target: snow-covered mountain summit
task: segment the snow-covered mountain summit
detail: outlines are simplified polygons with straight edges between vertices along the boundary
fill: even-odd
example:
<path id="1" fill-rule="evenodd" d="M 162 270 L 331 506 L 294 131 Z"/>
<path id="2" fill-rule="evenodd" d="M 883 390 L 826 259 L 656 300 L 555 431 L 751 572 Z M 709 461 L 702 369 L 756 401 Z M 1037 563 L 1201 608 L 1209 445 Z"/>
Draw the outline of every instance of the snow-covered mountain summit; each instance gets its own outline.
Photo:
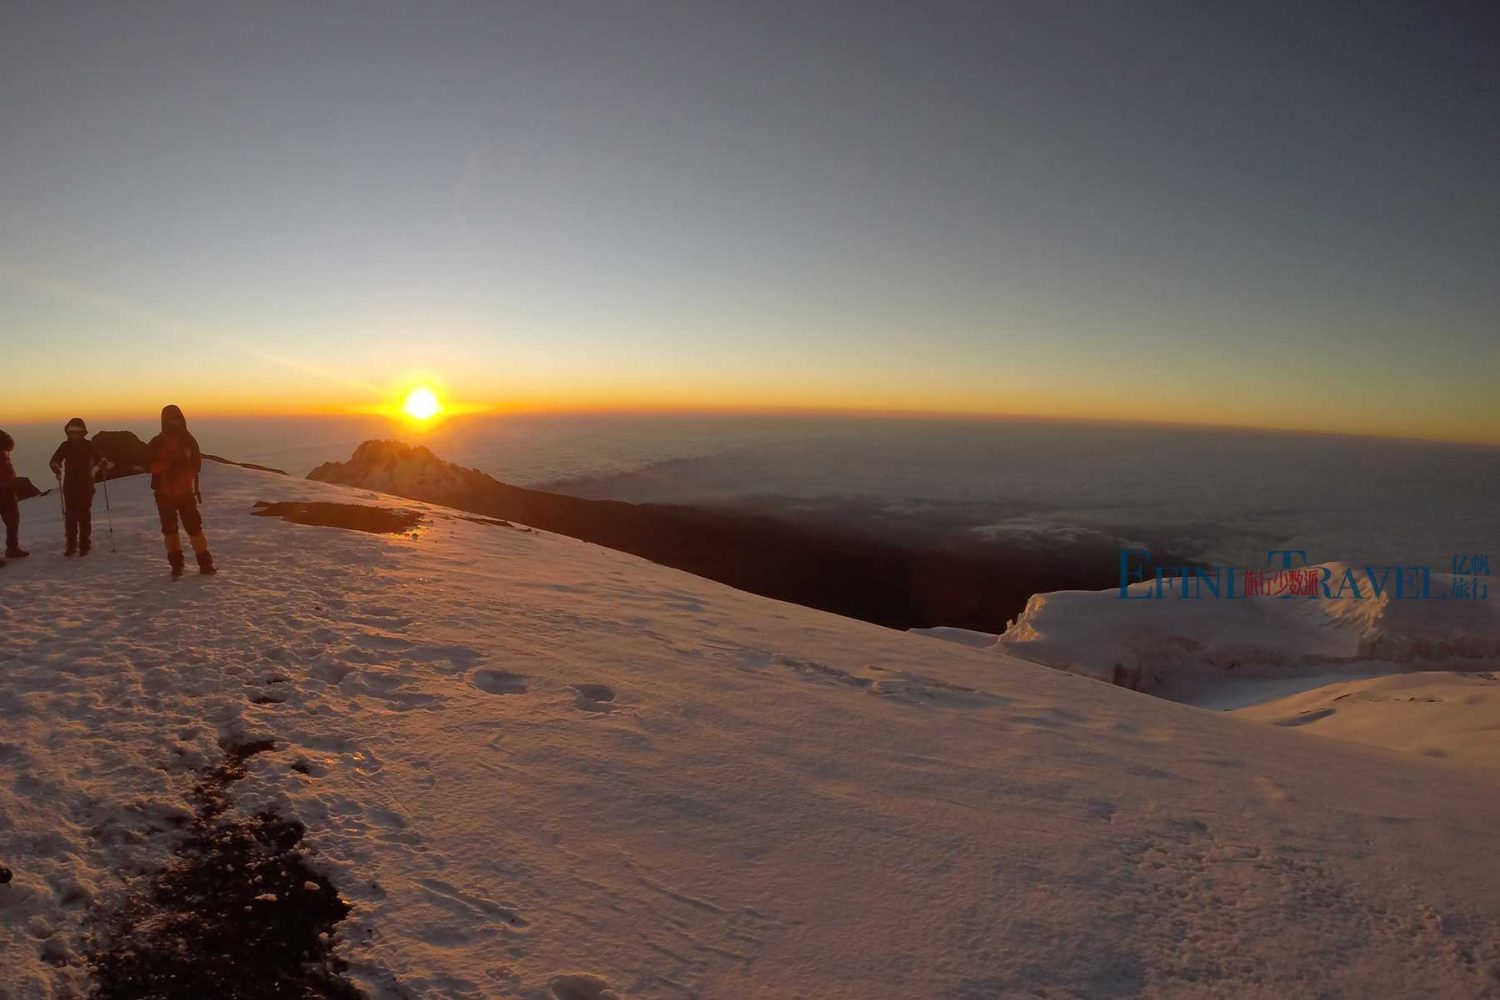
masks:
<path id="1" fill-rule="evenodd" d="M 144 477 L 110 483 L 116 551 L 111 554 L 101 496 L 94 556 L 64 561 L 54 497 L 23 504 L 24 536 L 34 555 L 0 569 L 0 862 L 15 874 L 0 890 L 0 998 L 85 996 L 93 986 L 88 956 L 171 947 L 171 895 L 141 892 L 202 856 L 186 843 L 207 826 L 299 821 L 307 875 L 246 888 L 240 921 L 309 907 L 294 892 L 350 907 L 328 932 L 337 961 L 323 965 L 371 997 L 676 998 L 840 998 L 1486 996 L 1500 988 L 1500 887 L 1492 857 L 1500 807 L 1494 776 L 1205 712 L 1018 660 L 761 598 L 585 542 L 358 490 L 215 465 L 203 471 L 208 533 L 222 573 L 170 581 Z M 381 535 L 252 515 L 256 501 L 397 506 L 421 518 L 410 530 Z M 270 982 L 265 971 L 237 979 L 247 990 Z"/>

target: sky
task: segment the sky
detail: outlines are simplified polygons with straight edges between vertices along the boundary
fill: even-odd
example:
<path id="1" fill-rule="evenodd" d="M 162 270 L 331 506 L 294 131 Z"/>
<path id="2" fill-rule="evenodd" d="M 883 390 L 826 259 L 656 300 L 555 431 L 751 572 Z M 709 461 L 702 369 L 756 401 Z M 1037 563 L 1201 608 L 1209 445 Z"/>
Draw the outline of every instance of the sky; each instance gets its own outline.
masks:
<path id="1" fill-rule="evenodd" d="M 0 421 L 153 412 L 167 398 L 201 413 L 324 412 L 379 405 L 416 380 L 432 381 L 448 400 L 494 409 L 759 408 L 949 411 L 1215 423 L 1500 442 L 1500 22 L 1480 5 L 1373 3 L 620 3 L 0 4 L 0 342 L 6 379 Z"/>

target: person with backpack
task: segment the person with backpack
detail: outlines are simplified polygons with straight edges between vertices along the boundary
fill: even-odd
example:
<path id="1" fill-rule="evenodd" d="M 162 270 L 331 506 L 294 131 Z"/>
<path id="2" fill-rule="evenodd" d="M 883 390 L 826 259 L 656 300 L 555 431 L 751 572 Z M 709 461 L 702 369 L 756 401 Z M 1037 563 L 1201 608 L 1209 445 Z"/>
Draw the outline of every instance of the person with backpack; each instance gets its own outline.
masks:
<path id="1" fill-rule="evenodd" d="M 197 483 L 202 463 L 202 453 L 196 440 L 188 431 L 184 415 L 177 405 L 167 405 L 161 412 L 162 431 L 148 445 L 148 465 L 169 563 L 174 579 L 184 573 L 184 560 L 178 528 L 179 521 L 188 534 L 201 574 L 214 574 L 216 570 L 203 530 L 198 504 L 202 500 Z"/>
<path id="2" fill-rule="evenodd" d="M 65 427 L 66 439 L 55 452 L 50 462 L 50 466 L 62 489 L 66 537 L 65 556 L 88 555 L 91 548 L 91 514 L 96 480 L 102 470 L 108 467 L 107 462 L 87 436 L 87 426 L 81 418 L 74 417 Z"/>
<path id="3" fill-rule="evenodd" d="M 15 444 L 14 439 L 4 431 L 0 431 L 0 519 L 4 523 L 6 534 L 5 559 L 25 558 L 29 553 L 20 547 L 18 533 L 20 516 L 17 491 L 17 478 L 11 457 Z M 0 565 L 4 565 L 4 560 L 0 558 Z"/>

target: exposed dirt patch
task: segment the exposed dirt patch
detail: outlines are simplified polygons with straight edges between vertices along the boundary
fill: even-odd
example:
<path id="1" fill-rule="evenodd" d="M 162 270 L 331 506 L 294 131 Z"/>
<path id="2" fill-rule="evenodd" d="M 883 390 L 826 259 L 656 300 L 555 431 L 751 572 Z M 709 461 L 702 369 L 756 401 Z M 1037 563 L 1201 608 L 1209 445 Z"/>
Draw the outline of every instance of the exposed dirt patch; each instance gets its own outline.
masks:
<path id="1" fill-rule="evenodd" d="M 251 513 L 256 516 L 279 517 L 296 524 L 336 527 L 373 533 L 402 534 L 413 532 L 423 521 L 422 515 L 414 510 L 318 501 L 312 502 L 276 502 L 258 501 Z"/>
<path id="2" fill-rule="evenodd" d="M 342 976 L 345 964 L 332 953 L 335 928 L 351 909 L 327 879 L 309 869 L 299 848 L 305 832 L 301 824 L 270 813 L 226 819 L 230 785 L 244 777 L 246 760 L 273 747 L 269 740 L 226 746 L 223 762 L 205 772 L 194 792 L 197 808 L 190 835 L 163 870 L 137 883 L 118 904 L 97 920 L 87 954 L 97 982 L 92 997 L 103 1000 L 149 997 L 164 1000 L 199 1000 L 208 996 L 234 1000 L 358 1000 L 364 995 Z"/>

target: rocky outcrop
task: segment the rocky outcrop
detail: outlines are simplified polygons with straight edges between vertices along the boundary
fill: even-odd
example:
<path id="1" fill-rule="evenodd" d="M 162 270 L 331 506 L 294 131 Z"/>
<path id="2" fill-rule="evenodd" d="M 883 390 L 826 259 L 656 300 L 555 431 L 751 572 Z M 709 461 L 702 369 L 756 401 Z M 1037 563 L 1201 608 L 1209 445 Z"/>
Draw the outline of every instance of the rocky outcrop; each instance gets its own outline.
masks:
<path id="1" fill-rule="evenodd" d="M 26 477 L 17 477 L 15 484 L 15 488 L 18 500 L 23 501 L 38 496 L 43 495 L 43 491 L 38 489 L 30 479 Z"/>
<path id="2" fill-rule="evenodd" d="M 962 545 L 905 543 L 826 521 L 762 512 L 586 499 L 517 487 L 442 460 L 426 448 L 388 440 L 362 443 L 349 462 L 324 463 L 308 475 L 310 479 L 368 489 L 506 519 L 624 551 L 758 594 L 901 629 L 946 625 L 1000 633 L 1033 593 L 1052 590 L 1104 588 L 1114 584 L 1116 551 L 1037 552 L 1006 543 L 965 541 Z"/>
<path id="3" fill-rule="evenodd" d="M 148 470 L 148 448 L 146 443 L 132 431 L 99 431 L 92 436 L 92 442 L 99 451 L 110 463 L 108 478 L 113 479 L 140 474 Z"/>

